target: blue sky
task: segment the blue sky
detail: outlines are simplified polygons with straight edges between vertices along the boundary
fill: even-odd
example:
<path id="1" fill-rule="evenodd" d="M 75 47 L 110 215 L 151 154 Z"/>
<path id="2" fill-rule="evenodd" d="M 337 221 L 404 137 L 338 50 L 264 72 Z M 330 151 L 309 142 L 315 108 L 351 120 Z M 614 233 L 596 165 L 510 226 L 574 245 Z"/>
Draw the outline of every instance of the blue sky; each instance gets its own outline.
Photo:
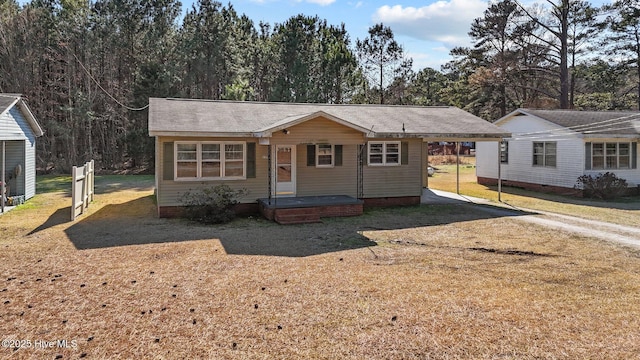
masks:
<path id="1" fill-rule="evenodd" d="M 354 47 L 356 39 L 363 39 L 368 35 L 367 30 L 373 25 L 380 22 L 392 28 L 396 39 L 404 48 L 406 54 L 414 60 L 414 69 L 417 71 L 428 66 L 440 71 L 440 66 L 451 60 L 448 52 L 455 46 L 471 46 L 470 40 L 467 34 L 474 19 L 482 16 L 488 5 L 488 0 L 428 0 L 424 1 L 406 0 L 236 0 L 230 2 L 239 14 L 245 14 L 257 24 L 261 21 L 271 24 L 282 23 L 291 17 L 300 14 L 312 16 L 316 15 L 334 25 L 344 23 Z M 181 0 L 183 4 L 183 15 L 198 0 Z M 611 3 L 611 0 L 586 0 L 596 7 L 606 3 Z M 536 0 L 519 0 L 527 7 Z M 229 0 L 218 0 L 226 5 Z M 543 4 L 546 0 L 537 0 Z M 21 0 L 20 4 L 28 1 Z"/>
<path id="2" fill-rule="evenodd" d="M 414 59 L 414 69 L 418 70 L 428 66 L 439 70 L 441 65 L 450 60 L 449 51 L 456 46 L 470 46 L 467 33 L 473 19 L 480 17 L 487 6 L 487 0 L 464 0 L 422 1 L 400 0 L 387 1 L 383 0 L 370 1 L 364 0 L 240 0 L 231 2 L 239 14 L 244 13 L 257 24 L 261 21 L 272 24 L 285 22 L 289 18 L 298 14 L 316 15 L 334 25 L 344 23 L 354 47 L 356 39 L 364 39 L 370 26 L 380 22 L 391 27 L 398 42 L 403 45 L 406 54 Z M 191 9 L 193 0 L 183 0 L 184 10 Z"/>
<path id="3" fill-rule="evenodd" d="M 488 0 L 428 0 L 424 1 L 406 0 L 239 0 L 230 2 L 239 14 L 245 13 L 256 25 L 261 21 L 271 24 L 284 22 L 291 17 L 301 13 L 310 16 L 316 15 L 334 25 L 344 24 L 351 38 L 352 46 L 355 46 L 356 39 L 363 39 L 368 35 L 367 31 L 372 25 L 381 22 L 392 29 L 396 39 L 404 48 L 406 54 L 414 60 L 414 70 L 430 67 L 440 71 L 440 66 L 450 60 L 449 51 L 455 46 L 472 46 L 467 34 L 474 19 L 482 16 L 488 5 Z M 590 0 L 591 5 L 598 6 L 612 2 L 609 0 Z M 185 11 L 191 7 L 194 0 L 182 0 Z M 536 0 L 520 0 L 526 6 L 531 5 Z M 228 1 L 222 0 L 223 5 Z"/>

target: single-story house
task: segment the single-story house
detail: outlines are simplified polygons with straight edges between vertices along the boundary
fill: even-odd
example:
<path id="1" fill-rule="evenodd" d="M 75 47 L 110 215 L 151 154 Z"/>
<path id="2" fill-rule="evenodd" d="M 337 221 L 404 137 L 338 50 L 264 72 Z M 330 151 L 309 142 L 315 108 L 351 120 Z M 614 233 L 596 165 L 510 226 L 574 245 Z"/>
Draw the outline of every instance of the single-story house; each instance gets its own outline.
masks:
<path id="1" fill-rule="evenodd" d="M 477 173 L 478 182 L 487 185 L 495 184 L 500 176 L 503 184 L 538 190 L 569 194 L 576 194 L 574 187 L 578 178 L 583 175 L 596 176 L 600 173 L 611 172 L 626 180 L 630 187 L 637 187 L 640 182 L 640 171 L 637 167 L 638 151 L 638 143 L 640 139 L 640 112 L 517 109 L 493 123 L 506 131 L 512 133 L 512 137 L 506 139 L 501 143 L 486 143 L 478 144 L 476 149 Z"/>
<path id="2" fill-rule="evenodd" d="M 155 170 L 158 213 L 160 217 L 176 216 L 183 206 L 181 196 L 188 190 L 223 183 L 235 189 L 246 189 L 249 193 L 240 200 L 246 210 L 267 209 L 265 216 L 274 217 L 269 209 L 302 207 L 314 203 L 324 205 L 324 210 L 313 216 L 354 215 L 361 212 L 362 205 L 395 205 L 419 203 L 427 173 L 426 158 L 426 141 L 499 141 L 510 134 L 492 124 L 455 107 L 437 107 L 276 103 L 151 98 L 149 108 L 149 135 L 155 138 Z M 358 205 L 360 210 L 351 208 L 347 205 Z"/>
<path id="3" fill-rule="evenodd" d="M 22 96 L 18 94 L 0 94 L 0 211 L 4 212 L 6 205 L 18 204 L 34 196 L 36 189 L 36 138 L 43 135 L 43 131 L 30 110 Z"/>

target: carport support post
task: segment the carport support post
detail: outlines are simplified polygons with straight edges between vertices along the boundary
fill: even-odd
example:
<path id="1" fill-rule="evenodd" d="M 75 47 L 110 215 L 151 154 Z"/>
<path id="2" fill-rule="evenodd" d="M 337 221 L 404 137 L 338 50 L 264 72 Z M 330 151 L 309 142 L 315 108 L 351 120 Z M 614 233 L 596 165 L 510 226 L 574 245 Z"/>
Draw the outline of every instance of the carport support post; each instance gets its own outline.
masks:
<path id="1" fill-rule="evenodd" d="M 5 149 L 6 149 L 4 140 L 2 140 L 2 153 L 1 166 L 0 185 L 1 183 L 0 190 L 0 209 L 1 213 L 4 213 L 5 209 L 5 191 L 6 187 L 5 180 L 5 153 L 6 153 Z"/>
<path id="2" fill-rule="evenodd" d="M 460 188 L 459 190 L 460 184 L 460 171 L 459 167 L 460 163 L 459 159 L 460 153 L 460 142 L 456 142 L 456 150 L 457 148 L 456 155 L 456 169 L 457 173 L 456 174 L 457 178 L 456 179 L 457 193 L 459 196 L 460 192 Z"/>
<path id="3" fill-rule="evenodd" d="M 498 189 L 498 201 L 501 202 L 501 163 L 502 163 L 501 159 L 502 153 L 501 149 L 502 141 L 504 141 L 505 140 L 501 140 L 498 144 L 498 155 L 497 159 L 498 161 L 498 185 L 497 183 Z"/>

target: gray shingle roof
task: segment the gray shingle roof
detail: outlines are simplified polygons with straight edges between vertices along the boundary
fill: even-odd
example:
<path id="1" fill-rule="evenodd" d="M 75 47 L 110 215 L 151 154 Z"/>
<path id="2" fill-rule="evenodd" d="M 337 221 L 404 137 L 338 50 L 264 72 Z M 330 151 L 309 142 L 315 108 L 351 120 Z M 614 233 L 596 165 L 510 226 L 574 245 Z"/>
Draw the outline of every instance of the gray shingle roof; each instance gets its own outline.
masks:
<path id="1" fill-rule="evenodd" d="M 14 94 L 10 94 L 0 93 L 0 114 L 4 113 L 20 96 L 21 95 Z"/>
<path id="2" fill-rule="evenodd" d="M 42 136 L 44 132 L 41 127 L 24 100 L 21 94 L 0 93 L 0 115 L 4 114 L 6 111 L 10 110 L 10 107 L 18 100 L 19 100 L 16 104 L 20 110 L 36 136 Z"/>
<path id="3" fill-rule="evenodd" d="M 636 111 L 589 111 L 567 110 L 549 110 L 517 109 L 523 113 L 533 115 L 558 125 L 569 128 L 575 131 L 586 134 L 635 135 L 640 134 L 640 112 Z"/>
<path id="4" fill-rule="evenodd" d="M 151 136 L 166 135 L 206 135 L 211 136 L 229 134 L 240 136 L 259 136 L 261 132 L 266 132 L 307 120 L 320 112 L 345 125 L 362 131 L 367 130 L 369 135 L 379 137 L 390 136 L 448 138 L 494 138 L 510 136 L 504 130 L 480 118 L 455 107 L 430 107 L 408 106 L 316 104 L 244 102 L 183 99 L 169 99 L 151 98 L 149 112 L 149 132 Z"/>

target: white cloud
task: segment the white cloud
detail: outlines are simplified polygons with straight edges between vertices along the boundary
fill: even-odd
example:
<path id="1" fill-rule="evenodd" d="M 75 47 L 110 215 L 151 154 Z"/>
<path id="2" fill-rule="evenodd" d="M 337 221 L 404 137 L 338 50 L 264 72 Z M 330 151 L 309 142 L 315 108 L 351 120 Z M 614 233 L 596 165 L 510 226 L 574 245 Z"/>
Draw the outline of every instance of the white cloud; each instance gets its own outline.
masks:
<path id="1" fill-rule="evenodd" d="M 390 6 L 386 5 L 379 8 L 373 16 L 374 22 L 381 22 L 393 29 L 394 33 L 408 36 L 418 39 L 439 42 L 450 48 L 457 46 L 467 46 L 471 43 L 467 34 L 474 19 L 482 16 L 488 5 L 486 1 L 480 0 L 443 0 L 418 8 L 409 6 L 405 8 L 401 5 Z"/>

